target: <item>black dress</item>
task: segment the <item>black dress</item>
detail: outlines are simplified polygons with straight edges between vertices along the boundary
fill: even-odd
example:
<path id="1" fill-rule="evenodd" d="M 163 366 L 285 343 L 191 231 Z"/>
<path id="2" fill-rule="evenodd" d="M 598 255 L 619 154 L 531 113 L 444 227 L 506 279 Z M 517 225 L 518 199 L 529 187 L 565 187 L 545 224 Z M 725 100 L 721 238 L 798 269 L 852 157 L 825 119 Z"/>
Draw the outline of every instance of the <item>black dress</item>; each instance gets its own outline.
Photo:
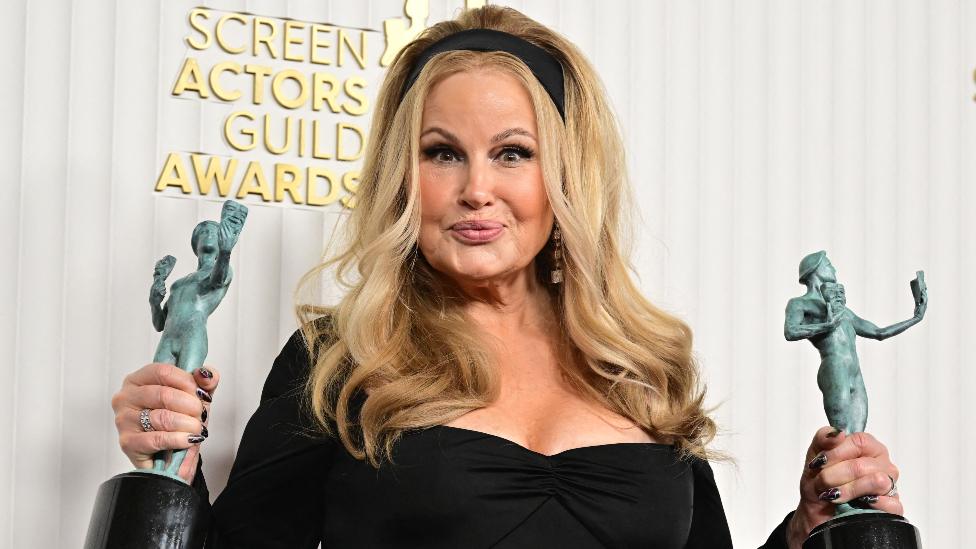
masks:
<path id="1" fill-rule="evenodd" d="M 264 386 L 260 406 L 247 424 L 227 486 L 212 506 L 212 521 L 207 548 L 316 548 L 321 541 L 323 549 L 369 548 L 496 549 L 702 548 L 719 549 L 731 547 L 729 529 L 709 463 L 699 459 L 677 459 L 672 446 L 650 443 L 621 443 L 575 448 L 548 457 L 497 436 L 456 427 L 440 426 L 405 433 L 395 446 L 393 466 L 386 462 L 377 470 L 349 455 L 340 442 L 308 435 L 309 422 L 302 410 L 301 393 L 310 368 L 302 337 L 297 331 L 281 351 Z M 785 520 L 763 545 L 767 549 L 785 549 Z M 195 486 L 205 494 L 206 485 L 199 470 Z"/>

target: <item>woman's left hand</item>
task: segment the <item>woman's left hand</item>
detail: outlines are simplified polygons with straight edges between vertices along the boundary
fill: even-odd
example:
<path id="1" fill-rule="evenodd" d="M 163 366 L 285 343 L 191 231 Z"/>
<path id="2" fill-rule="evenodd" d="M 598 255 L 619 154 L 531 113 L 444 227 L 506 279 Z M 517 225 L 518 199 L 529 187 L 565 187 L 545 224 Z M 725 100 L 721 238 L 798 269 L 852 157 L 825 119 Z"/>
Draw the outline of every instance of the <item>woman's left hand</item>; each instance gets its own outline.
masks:
<path id="1" fill-rule="evenodd" d="M 851 503 L 859 507 L 874 509 L 898 515 L 903 515 L 903 508 L 897 493 L 888 496 L 898 478 L 898 469 L 891 461 L 886 447 L 871 435 L 863 432 L 849 435 L 843 432 L 838 433 L 830 426 L 819 429 L 807 453 L 806 466 L 800 480 L 800 502 L 790 524 L 788 540 L 790 549 L 799 549 L 812 529 L 833 517 L 836 504 Z"/>

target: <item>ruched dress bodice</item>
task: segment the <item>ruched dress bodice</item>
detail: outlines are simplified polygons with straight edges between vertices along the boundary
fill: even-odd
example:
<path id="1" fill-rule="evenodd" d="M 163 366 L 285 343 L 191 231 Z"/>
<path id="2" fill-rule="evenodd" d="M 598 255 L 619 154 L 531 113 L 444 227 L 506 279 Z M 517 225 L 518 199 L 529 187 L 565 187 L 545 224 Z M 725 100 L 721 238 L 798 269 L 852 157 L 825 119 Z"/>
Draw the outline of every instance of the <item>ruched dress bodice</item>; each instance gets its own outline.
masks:
<path id="1" fill-rule="evenodd" d="M 574 448 L 548 457 L 494 435 L 453 427 L 437 426 L 405 435 L 397 444 L 394 467 L 381 467 L 378 473 L 347 454 L 337 458 L 327 478 L 325 538 L 337 541 L 339 547 L 351 547 L 368 539 L 367 547 L 484 547 L 509 548 L 558 546 L 560 541 L 575 548 L 636 547 L 684 548 L 691 529 L 696 481 L 715 486 L 703 462 L 677 460 L 672 446 L 644 443 L 624 443 Z M 716 527 L 724 527 L 724 517 L 717 517 Z M 362 513 L 377 506 L 385 512 Z M 347 528 L 351 522 L 360 522 L 356 529 Z"/>
<path id="2" fill-rule="evenodd" d="M 729 528 L 709 463 L 697 458 L 680 458 L 672 446 L 653 443 L 617 443 L 575 448 L 547 456 L 498 436 L 467 429 L 442 425 L 404 432 L 394 446 L 393 463 L 384 461 L 378 470 L 350 455 L 342 444 L 329 438 L 313 435 L 300 397 L 310 368 L 301 335 L 296 331 L 276 360 L 262 393 L 262 403 L 248 423 L 226 488 L 213 505 L 207 548 L 322 548 L 527 549 L 599 549 L 603 548 L 720 549 L 731 547 Z M 785 549 L 784 521 L 763 547 Z M 361 393 L 351 407 L 356 411 L 363 401 Z M 196 486 L 206 492 L 201 474 Z"/>

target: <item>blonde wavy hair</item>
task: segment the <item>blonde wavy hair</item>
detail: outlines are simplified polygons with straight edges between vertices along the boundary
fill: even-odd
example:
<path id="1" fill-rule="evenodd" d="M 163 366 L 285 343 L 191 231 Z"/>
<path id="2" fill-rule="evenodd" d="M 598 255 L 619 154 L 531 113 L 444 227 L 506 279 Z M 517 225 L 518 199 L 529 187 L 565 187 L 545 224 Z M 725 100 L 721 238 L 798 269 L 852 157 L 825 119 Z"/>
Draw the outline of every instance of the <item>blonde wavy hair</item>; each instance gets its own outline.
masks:
<path id="1" fill-rule="evenodd" d="M 491 345 L 471 329 L 462 294 L 450 280 L 433 269 L 418 250 L 420 203 L 417 177 L 423 101 L 432 86 L 450 74 L 480 68 L 505 70 L 521 81 L 530 93 L 537 119 L 544 185 L 563 237 L 564 283 L 548 286 L 561 339 L 559 352 L 564 375 L 580 395 L 634 421 L 659 440 L 670 441 L 684 453 L 706 458 L 713 456 L 706 448 L 717 430 L 703 407 L 704 390 L 692 352 L 692 335 L 688 325 L 649 303 L 632 281 L 626 243 L 632 242 L 631 198 L 620 131 L 600 79 L 580 50 L 561 35 L 511 8 L 488 5 L 430 27 L 396 56 L 378 93 L 354 209 L 344 225 L 343 249 L 306 274 L 299 286 L 297 312 L 313 363 L 307 386 L 310 407 L 325 434 L 338 437 L 351 455 L 378 468 L 383 458 L 392 461 L 393 446 L 404 431 L 443 424 L 492 402 L 500 394 Z M 504 52 L 448 51 L 432 58 L 401 102 L 401 90 L 419 52 L 446 35 L 472 28 L 494 29 L 513 34 L 544 48 L 564 66 L 566 123 L 540 83 L 520 60 Z M 302 291 L 317 288 L 324 273 L 335 266 L 336 282 L 347 291 L 335 307 L 302 305 Z M 535 259 L 539 277 L 552 268 L 551 240 Z M 351 401 L 358 390 L 368 394 L 357 417 L 350 417 Z"/>

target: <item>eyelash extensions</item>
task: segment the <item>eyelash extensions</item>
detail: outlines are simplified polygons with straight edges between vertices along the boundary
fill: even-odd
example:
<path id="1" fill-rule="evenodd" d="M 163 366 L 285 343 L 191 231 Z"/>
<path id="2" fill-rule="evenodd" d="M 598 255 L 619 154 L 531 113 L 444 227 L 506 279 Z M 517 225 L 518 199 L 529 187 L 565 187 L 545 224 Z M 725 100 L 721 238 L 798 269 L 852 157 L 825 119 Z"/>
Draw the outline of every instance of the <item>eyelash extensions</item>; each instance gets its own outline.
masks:
<path id="1" fill-rule="evenodd" d="M 526 160 L 533 158 L 535 154 L 535 151 L 528 147 L 520 145 L 508 145 L 503 148 L 499 154 L 504 154 L 508 152 L 515 152 L 519 154 Z M 445 145 L 434 145 L 423 150 L 423 154 L 430 159 L 435 159 L 438 153 L 446 151 L 456 156 L 459 156 L 452 148 Z"/>

